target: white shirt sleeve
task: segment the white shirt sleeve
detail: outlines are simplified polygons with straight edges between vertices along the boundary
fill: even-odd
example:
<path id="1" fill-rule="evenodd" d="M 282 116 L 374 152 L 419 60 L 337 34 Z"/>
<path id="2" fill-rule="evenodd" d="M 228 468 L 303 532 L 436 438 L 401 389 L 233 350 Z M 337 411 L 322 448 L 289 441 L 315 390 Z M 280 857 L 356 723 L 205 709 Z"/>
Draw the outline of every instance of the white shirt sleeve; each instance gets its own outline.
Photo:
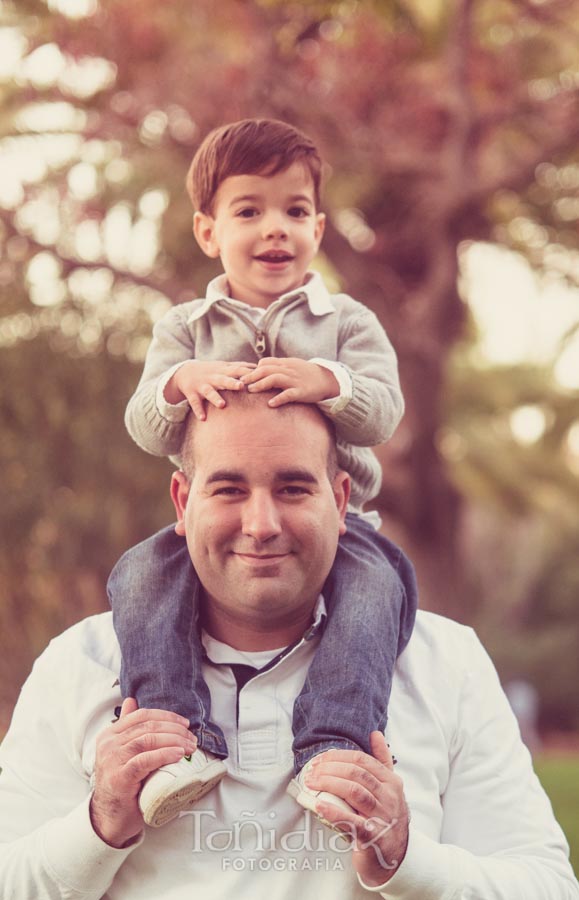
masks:
<path id="1" fill-rule="evenodd" d="M 353 384 L 351 375 L 348 369 L 342 364 L 338 362 L 319 358 L 313 358 L 308 360 L 327 369 L 335 376 L 339 386 L 339 393 L 334 397 L 320 402 L 316 404 L 322 411 L 334 415 L 344 410 L 352 398 L 353 392 Z"/>
<path id="2" fill-rule="evenodd" d="M 517 723 L 501 688 L 495 668 L 473 632 L 466 646 L 468 658 L 457 718 L 458 726 L 450 749 L 450 777 L 442 799 L 444 813 L 440 841 L 432 840 L 410 825 L 408 849 L 404 860 L 392 878 L 381 887 L 365 889 L 389 900 L 548 900 L 579 900 L 579 887 L 568 861 L 568 847 L 561 829 L 555 821 L 549 801 L 533 771 L 530 755 L 521 741 Z"/>
<path id="3" fill-rule="evenodd" d="M 80 735 L 85 726 L 82 694 L 90 702 L 91 684 L 75 685 L 75 658 L 66 659 L 61 646 L 58 659 L 50 646 L 36 663 L 21 693 L 10 729 L 0 749 L 0 895 L 3 900 L 24 900 L 29 897 L 47 900 L 100 900 L 109 888 L 119 868 L 140 843 L 142 838 L 123 850 L 110 847 L 93 830 L 89 817 L 90 775 L 83 770 Z M 93 671 L 95 690 L 100 691 L 103 678 L 110 684 L 110 673 L 103 675 L 96 664 Z M 75 728 L 70 726 L 76 715 L 78 720 Z"/>

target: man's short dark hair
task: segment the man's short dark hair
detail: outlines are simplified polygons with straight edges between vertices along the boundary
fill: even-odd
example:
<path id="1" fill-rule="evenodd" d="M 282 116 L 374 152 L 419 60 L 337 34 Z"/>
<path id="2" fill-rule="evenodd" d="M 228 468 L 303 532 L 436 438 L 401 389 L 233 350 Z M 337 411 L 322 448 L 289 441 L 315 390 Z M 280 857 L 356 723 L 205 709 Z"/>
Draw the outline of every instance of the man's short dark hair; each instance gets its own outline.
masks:
<path id="1" fill-rule="evenodd" d="M 316 209 L 319 209 L 322 162 L 316 146 L 310 138 L 298 129 L 282 121 L 271 119 L 246 119 L 216 129 L 208 134 L 198 149 L 191 164 L 186 181 L 187 189 L 196 210 L 209 215 L 213 214 L 213 201 L 220 184 L 228 177 L 239 175 L 273 175 L 286 169 L 294 163 L 301 162 L 310 173 L 313 183 Z"/>

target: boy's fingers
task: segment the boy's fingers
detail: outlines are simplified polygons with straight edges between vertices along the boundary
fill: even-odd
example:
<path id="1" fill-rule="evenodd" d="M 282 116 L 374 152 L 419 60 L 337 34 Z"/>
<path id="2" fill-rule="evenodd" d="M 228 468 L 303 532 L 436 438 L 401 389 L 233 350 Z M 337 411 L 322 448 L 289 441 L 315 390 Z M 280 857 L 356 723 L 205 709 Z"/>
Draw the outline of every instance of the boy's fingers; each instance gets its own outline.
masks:
<path id="1" fill-rule="evenodd" d="M 241 382 L 246 385 L 253 384 L 259 381 L 265 377 L 264 372 L 256 367 L 254 370 L 248 373 L 244 373 L 240 378 Z"/>
<path id="2" fill-rule="evenodd" d="M 278 372 L 266 376 L 262 376 L 260 380 L 248 386 L 248 390 L 251 392 L 256 391 L 264 391 L 277 388 L 286 389 L 291 386 L 291 381 L 286 373 Z"/>
<path id="3" fill-rule="evenodd" d="M 188 396 L 187 399 L 193 413 L 198 420 L 203 421 L 206 417 L 204 400 L 196 393 Z"/>
<path id="4" fill-rule="evenodd" d="M 213 387 L 220 390 L 241 390 L 245 387 L 240 379 L 229 375 L 216 376 L 213 380 Z"/>
<path id="5" fill-rule="evenodd" d="M 301 396 L 301 391 L 297 388 L 290 388 L 283 391 L 272 399 L 268 401 L 268 406 L 274 408 L 292 402 L 297 402 Z"/>
<path id="6" fill-rule="evenodd" d="M 221 408 L 225 407 L 226 403 L 224 399 L 212 385 L 203 385 L 200 390 L 200 393 L 204 396 L 207 401 L 217 408 Z"/>
<path id="7" fill-rule="evenodd" d="M 231 364 L 232 368 L 229 370 L 229 374 L 231 374 L 235 377 L 239 377 L 243 375 L 247 374 L 251 371 L 257 368 L 257 363 L 240 363 L 238 364 Z"/>

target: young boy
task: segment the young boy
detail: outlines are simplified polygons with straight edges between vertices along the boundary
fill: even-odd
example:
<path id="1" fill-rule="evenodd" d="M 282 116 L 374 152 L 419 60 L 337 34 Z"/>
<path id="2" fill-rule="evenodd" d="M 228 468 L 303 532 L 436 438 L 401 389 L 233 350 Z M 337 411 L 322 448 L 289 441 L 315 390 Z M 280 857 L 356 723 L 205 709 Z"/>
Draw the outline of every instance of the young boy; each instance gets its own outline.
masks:
<path id="1" fill-rule="evenodd" d="M 413 568 L 400 550 L 379 534 L 361 507 L 379 491 L 381 471 L 369 446 L 389 439 L 404 412 L 394 352 L 375 315 L 347 295 L 330 295 L 319 274 L 308 272 L 323 235 L 325 217 L 319 210 L 321 161 L 313 141 L 292 127 L 276 120 L 245 120 L 211 132 L 197 151 L 186 182 L 195 207 L 194 234 L 206 255 L 221 259 L 225 273 L 208 284 L 207 297 L 176 306 L 156 325 L 141 380 L 127 407 L 126 425 L 138 445 L 156 455 L 178 455 L 188 414 L 204 419 L 206 404 L 225 406 L 221 390 L 281 390 L 269 403 L 272 407 L 295 401 L 315 403 L 333 423 L 337 432 L 339 465 L 352 476 L 351 509 L 333 568 L 323 590 L 328 615 L 304 688 L 296 701 L 293 715 L 295 778 L 289 788 L 301 805 L 314 811 L 318 795 L 305 784 L 308 765 L 315 755 L 332 748 L 369 750 L 370 731 L 385 728 L 394 661 L 408 641 L 415 619 L 416 595 Z M 163 767 L 147 778 L 138 800 L 146 822 L 158 827 L 189 807 L 223 778 L 227 748 L 222 731 L 210 719 L 210 695 L 201 675 L 202 649 L 197 621 L 199 585 L 184 540 L 169 527 L 124 555 L 110 577 L 109 592 L 123 659 L 121 678 L 122 695 L 136 697 L 140 707 L 163 707 L 187 716 L 198 747 L 178 764 Z M 345 802 L 325 792 L 322 798 L 343 807 Z"/>

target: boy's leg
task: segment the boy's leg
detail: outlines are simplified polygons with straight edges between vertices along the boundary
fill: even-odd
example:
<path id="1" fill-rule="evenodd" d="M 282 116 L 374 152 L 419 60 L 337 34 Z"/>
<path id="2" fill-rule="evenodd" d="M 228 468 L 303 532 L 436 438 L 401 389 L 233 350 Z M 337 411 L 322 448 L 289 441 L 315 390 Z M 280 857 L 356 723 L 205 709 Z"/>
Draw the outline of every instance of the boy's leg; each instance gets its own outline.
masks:
<path id="1" fill-rule="evenodd" d="M 312 757 L 330 748 L 370 750 L 369 737 L 371 731 L 385 728 L 394 667 L 397 657 L 407 644 L 414 625 L 417 603 L 417 593 L 414 569 L 404 553 L 359 516 L 347 514 L 347 534 L 340 538 L 336 559 L 323 591 L 328 613 L 321 639 L 301 693 L 295 703 L 293 716 L 295 769 L 298 773 Z"/>
<path id="2" fill-rule="evenodd" d="M 203 795 L 224 775 L 226 769 L 220 761 L 227 756 L 227 747 L 222 731 L 210 721 L 210 694 L 202 676 L 202 647 L 197 626 L 199 582 L 191 562 L 185 539 L 175 534 L 174 527 L 168 527 L 126 552 L 116 565 L 108 581 L 107 590 L 113 611 L 113 621 L 121 649 L 121 690 L 123 697 L 135 697 L 140 708 L 161 708 L 176 712 L 190 719 L 190 729 L 198 741 L 198 750 L 184 762 L 163 768 L 148 778 L 141 794 L 141 806 L 148 824 L 163 824 Z"/>

